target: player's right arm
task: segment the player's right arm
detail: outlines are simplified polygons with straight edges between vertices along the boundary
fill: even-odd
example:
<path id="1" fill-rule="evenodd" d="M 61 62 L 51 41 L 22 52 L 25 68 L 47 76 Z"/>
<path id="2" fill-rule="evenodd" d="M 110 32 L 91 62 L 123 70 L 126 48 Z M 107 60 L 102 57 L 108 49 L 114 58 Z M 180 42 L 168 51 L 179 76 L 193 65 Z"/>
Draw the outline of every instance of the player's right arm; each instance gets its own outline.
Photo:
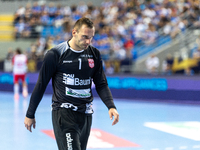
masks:
<path id="1" fill-rule="evenodd" d="M 37 83 L 36 84 L 31 96 L 29 105 L 24 122 L 26 128 L 31 132 L 31 128 L 32 126 L 35 127 L 35 113 L 38 106 L 42 98 L 48 84 L 50 80 L 54 74 L 56 70 L 57 66 L 58 59 L 57 56 L 56 52 L 52 50 L 49 50 L 45 56 L 43 62 L 42 67 L 41 67 Z"/>

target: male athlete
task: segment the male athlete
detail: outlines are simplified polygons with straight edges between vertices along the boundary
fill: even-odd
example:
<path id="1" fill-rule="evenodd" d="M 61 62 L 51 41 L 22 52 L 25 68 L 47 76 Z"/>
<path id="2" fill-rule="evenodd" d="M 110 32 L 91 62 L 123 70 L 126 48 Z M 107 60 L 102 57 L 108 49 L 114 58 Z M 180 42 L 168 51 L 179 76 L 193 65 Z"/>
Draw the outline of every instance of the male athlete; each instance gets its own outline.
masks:
<path id="1" fill-rule="evenodd" d="M 95 32 L 95 29 L 92 21 L 87 18 L 81 18 L 76 22 L 72 31 L 72 37 L 70 40 L 60 44 L 50 50 L 46 53 L 37 83 L 31 96 L 30 102 L 24 122 L 26 128 L 32 133 L 31 127 L 35 128 L 36 123 L 35 118 L 35 112 L 44 93 L 47 85 L 52 77 L 53 90 L 54 92 L 52 98 L 52 119 L 54 132 L 59 150 L 86 150 L 88 138 L 89 137 L 92 121 L 92 115 L 93 111 L 92 106 L 93 96 L 91 90 L 92 81 L 95 83 L 96 89 L 100 97 L 107 107 L 110 119 L 114 118 L 112 125 L 115 125 L 119 120 L 119 115 L 114 104 L 112 96 L 107 83 L 105 75 L 103 71 L 102 62 L 99 51 L 90 45 Z"/>
<path id="2" fill-rule="evenodd" d="M 21 79 L 22 83 L 22 93 L 24 97 L 27 97 L 28 95 L 28 90 L 26 81 L 25 81 L 27 69 L 27 65 L 28 61 L 26 55 L 22 54 L 22 52 L 20 48 L 17 48 L 16 50 L 16 54 L 12 59 L 13 68 L 14 82 L 14 96 L 15 100 L 18 100 L 19 98 L 19 82 Z"/>

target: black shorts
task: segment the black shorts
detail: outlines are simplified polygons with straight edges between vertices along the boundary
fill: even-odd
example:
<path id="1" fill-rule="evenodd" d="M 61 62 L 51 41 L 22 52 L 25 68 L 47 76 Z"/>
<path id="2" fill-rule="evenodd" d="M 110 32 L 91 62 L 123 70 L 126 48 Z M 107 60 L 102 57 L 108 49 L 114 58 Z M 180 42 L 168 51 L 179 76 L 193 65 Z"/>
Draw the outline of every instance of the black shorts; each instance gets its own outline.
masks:
<path id="1" fill-rule="evenodd" d="M 88 115 L 74 111 L 70 109 L 65 108 L 61 108 L 57 110 L 52 110 L 52 119 L 54 131 L 55 136 L 56 140 L 59 150 L 86 150 L 88 140 L 91 128 L 92 120 L 92 115 Z"/>

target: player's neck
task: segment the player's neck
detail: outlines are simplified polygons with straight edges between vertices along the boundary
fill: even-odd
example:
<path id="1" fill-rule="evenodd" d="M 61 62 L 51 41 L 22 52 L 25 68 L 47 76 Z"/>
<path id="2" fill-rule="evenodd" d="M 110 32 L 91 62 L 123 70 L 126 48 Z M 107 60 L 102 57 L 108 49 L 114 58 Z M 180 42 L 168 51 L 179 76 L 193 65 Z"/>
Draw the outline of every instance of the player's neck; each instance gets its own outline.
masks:
<path id="1" fill-rule="evenodd" d="M 76 51 L 81 51 L 83 49 L 79 49 L 76 45 L 74 39 L 72 39 L 74 38 L 70 39 L 68 43 L 71 48 Z"/>

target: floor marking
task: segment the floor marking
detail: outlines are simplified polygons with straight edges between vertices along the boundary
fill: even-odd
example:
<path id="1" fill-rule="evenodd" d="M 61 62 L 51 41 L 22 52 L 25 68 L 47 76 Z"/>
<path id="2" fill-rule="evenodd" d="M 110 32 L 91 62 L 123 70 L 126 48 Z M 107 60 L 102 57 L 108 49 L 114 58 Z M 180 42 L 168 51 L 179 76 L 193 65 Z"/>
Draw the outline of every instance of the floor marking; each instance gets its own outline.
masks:
<path id="1" fill-rule="evenodd" d="M 182 146 L 180 147 L 178 148 L 180 149 L 187 149 L 187 146 Z"/>
<path id="2" fill-rule="evenodd" d="M 88 148 L 108 148 L 125 147 L 140 147 L 140 145 L 134 143 L 129 141 L 116 136 L 107 132 L 97 129 L 92 129 L 90 135 L 88 143 Z M 42 132 L 51 137 L 54 139 L 55 139 L 55 137 L 53 131 L 54 130 L 41 130 Z"/>
<path id="3" fill-rule="evenodd" d="M 144 126 L 158 130 L 172 134 L 186 138 L 191 139 L 196 141 L 200 141 L 200 122 L 196 121 L 190 121 L 186 122 L 146 122 L 144 125 Z"/>
<path id="4" fill-rule="evenodd" d="M 187 149 L 192 150 L 190 149 L 186 146 L 180 146 L 179 149 L 182 150 L 183 150 Z M 175 150 L 175 148 L 173 147 L 168 147 L 164 148 L 164 150 Z M 195 145 L 191 147 L 194 149 L 199 149 L 200 147 L 200 145 Z M 162 147 L 161 149 L 157 148 L 151 148 L 150 150 L 162 150 Z M 138 149 L 141 150 L 148 150 L 150 149 Z"/>
<path id="5" fill-rule="evenodd" d="M 194 145 L 193 147 L 194 149 L 199 148 L 200 148 L 200 145 Z"/>

